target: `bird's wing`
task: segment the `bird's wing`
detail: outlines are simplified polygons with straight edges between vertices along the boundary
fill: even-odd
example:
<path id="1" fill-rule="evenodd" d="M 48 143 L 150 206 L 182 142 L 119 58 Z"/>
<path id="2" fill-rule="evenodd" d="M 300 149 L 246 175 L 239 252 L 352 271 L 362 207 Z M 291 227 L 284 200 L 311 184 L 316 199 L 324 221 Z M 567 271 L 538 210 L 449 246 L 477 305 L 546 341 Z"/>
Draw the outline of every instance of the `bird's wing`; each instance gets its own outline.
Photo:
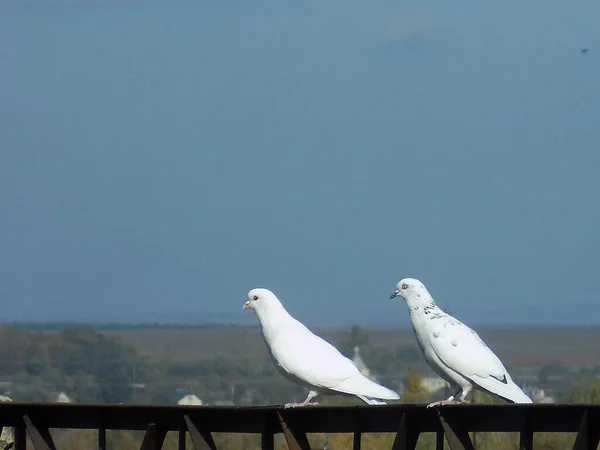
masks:
<path id="1" fill-rule="evenodd" d="M 429 340 L 436 354 L 446 366 L 470 380 L 475 376 L 485 379 L 491 377 L 499 381 L 503 380 L 507 374 L 506 370 L 500 360 L 482 340 L 476 332 L 453 317 L 447 315 L 441 319 L 431 319 Z"/>
<path id="2" fill-rule="evenodd" d="M 297 377 L 314 386 L 331 389 L 354 375 L 358 370 L 350 360 L 345 357 L 333 346 L 321 338 L 315 335 L 298 322 L 299 326 L 295 324 L 289 326 L 282 330 L 272 344 L 273 354 L 281 368 L 290 374 Z"/>
<path id="3" fill-rule="evenodd" d="M 476 332 L 453 317 L 446 315 L 443 319 L 431 319 L 430 342 L 435 352 L 445 365 L 480 387 L 509 401 L 517 403 L 531 403 L 531 400 L 513 381 L 500 360 L 482 340 Z"/>
<path id="4" fill-rule="evenodd" d="M 280 336 L 274 340 L 272 347 L 273 354 L 281 368 L 290 374 L 317 388 L 323 388 L 344 393 L 384 399 L 395 399 L 399 398 L 396 393 L 371 381 L 361 373 L 351 360 L 342 355 L 337 349 L 326 341 L 312 333 L 298 321 L 285 328 L 285 332 L 280 332 Z"/>

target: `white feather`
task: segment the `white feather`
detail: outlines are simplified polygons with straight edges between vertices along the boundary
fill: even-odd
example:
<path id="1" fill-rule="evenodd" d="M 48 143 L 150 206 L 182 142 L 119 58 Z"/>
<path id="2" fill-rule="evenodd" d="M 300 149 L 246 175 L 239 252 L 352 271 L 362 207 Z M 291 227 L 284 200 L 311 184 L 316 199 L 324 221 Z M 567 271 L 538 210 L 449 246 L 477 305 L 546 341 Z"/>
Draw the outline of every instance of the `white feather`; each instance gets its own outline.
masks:
<path id="1" fill-rule="evenodd" d="M 515 403 L 532 403 L 531 399 L 515 384 L 500 360 L 483 341 L 476 332 L 455 318 L 445 313 L 438 307 L 425 287 L 420 281 L 413 279 L 405 279 L 400 281 L 394 294 L 405 298 L 410 312 L 411 323 L 419 346 L 426 360 L 435 372 L 451 384 L 453 388 L 468 392 L 472 383 L 484 390 Z"/>
<path id="2" fill-rule="evenodd" d="M 270 355 L 279 371 L 288 378 L 320 393 L 331 391 L 355 395 L 370 403 L 365 397 L 390 400 L 400 399 L 397 393 L 373 382 L 363 375 L 350 359 L 346 358 L 332 345 L 314 334 L 288 313 L 274 294 L 266 289 L 255 289 L 249 292 L 249 307 L 254 309 L 259 319 L 264 340 Z"/>

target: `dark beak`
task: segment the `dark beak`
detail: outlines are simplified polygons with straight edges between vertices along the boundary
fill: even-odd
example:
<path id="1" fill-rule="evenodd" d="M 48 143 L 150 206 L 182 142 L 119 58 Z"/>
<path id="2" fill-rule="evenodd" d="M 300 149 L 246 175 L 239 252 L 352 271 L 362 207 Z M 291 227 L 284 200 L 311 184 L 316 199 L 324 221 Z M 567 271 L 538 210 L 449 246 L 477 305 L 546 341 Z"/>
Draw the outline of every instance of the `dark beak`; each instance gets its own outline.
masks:
<path id="1" fill-rule="evenodd" d="M 390 297 L 390 299 L 392 299 L 396 297 L 397 295 L 398 297 L 399 291 L 397 288 L 392 294 Z"/>

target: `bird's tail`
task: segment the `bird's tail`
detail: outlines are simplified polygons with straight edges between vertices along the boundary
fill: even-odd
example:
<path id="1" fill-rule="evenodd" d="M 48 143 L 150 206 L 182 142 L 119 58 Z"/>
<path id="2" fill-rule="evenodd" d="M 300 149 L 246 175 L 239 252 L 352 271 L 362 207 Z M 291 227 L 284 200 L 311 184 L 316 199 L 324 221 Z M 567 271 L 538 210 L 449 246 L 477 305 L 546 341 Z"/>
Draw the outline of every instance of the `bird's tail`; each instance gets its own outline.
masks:
<path id="1" fill-rule="evenodd" d="M 372 399 L 391 400 L 397 400 L 401 397 L 394 391 L 378 384 L 372 381 L 363 375 L 359 373 L 357 375 L 345 380 L 333 389 L 334 390 L 343 393 L 357 395 L 367 403 L 373 404 L 363 398 L 364 396 Z"/>
<path id="2" fill-rule="evenodd" d="M 370 398 L 360 395 L 356 396 L 358 397 L 366 403 L 370 405 L 385 405 L 388 404 L 384 401 L 374 399 Z"/>
<path id="3" fill-rule="evenodd" d="M 505 378 L 501 381 L 496 378 L 490 377 L 483 377 L 473 376 L 471 380 L 481 388 L 510 402 L 517 403 L 533 403 L 532 401 L 511 378 L 507 372 Z"/>
<path id="4" fill-rule="evenodd" d="M 502 394 L 502 397 L 514 403 L 533 403 L 530 397 L 526 395 L 518 385 L 517 386 L 513 381 L 510 392 Z"/>

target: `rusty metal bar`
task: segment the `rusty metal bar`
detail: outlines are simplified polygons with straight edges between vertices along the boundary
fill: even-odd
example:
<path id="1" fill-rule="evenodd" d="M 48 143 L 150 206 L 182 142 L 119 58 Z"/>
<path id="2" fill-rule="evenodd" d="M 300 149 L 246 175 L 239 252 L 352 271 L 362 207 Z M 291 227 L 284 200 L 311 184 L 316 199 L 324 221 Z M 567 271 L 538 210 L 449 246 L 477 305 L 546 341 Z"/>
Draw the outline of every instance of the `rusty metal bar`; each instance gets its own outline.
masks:
<path id="1" fill-rule="evenodd" d="M 306 435 L 307 434 L 300 430 L 297 424 L 290 420 L 290 418 L 287 414 L 285 420 L 282 413 L 278 412 L 277 414 L 285 439 L 290 450 L 310 450 L 310 445 Z"/>
<path id="2" fill-rule="evenodd" d="M 464 430 L 454 422 L 452 427 L 448 422 L 443 416 L 438 409 L 438 416 L 444 433 L 449 446 L 451 450 L 474 450 L 473 446 L 467 431 Z"/>
<path id="3" fill-rule="evenodd" d="M 35 450 L 56 450 L 55 446 L 50 433 L 46 427 L 39 427 L 38 430 L 26 413 L 23 417 L 23 421 L 28 434 Z"/>
<path id="4" fill-rule="evenodd" d="M 408 421 L 407 414 L 402 414 L 402 415 L 398 429 L 392 448 L 392 450 L 414 450 L 416 446 L 418 439 L 420 433 L 413 430 L 409 430 L 407 424 Z"/>
<path id="5" fill-rule="evenodd" d="M 216 450 L 216 445 L 212 437 L 211 433 L 201 428 L 197 427 L 188 415 L 184 415 L 184 419 L 187 429 L 189 432 L 194 446 L 196 450 Z M 185 442 L 185 435 L 184 440 Z"/>
<path id="6" fill-rule="evenodd" d="M 165 439 L 167 431 L 164 427 L 157 426 L 155 423 L 150 423 L 147 428 L 144 437 L 140 450 L 161 450 Z"/>
<path id="7" fill-rule="evenodd" d="M 585 410 L 581 420 L 581 423 L 577 437 L 572 450 L 597 450 L 600 438 L 600 430 L 596 427 L 590 426 L 589 421 L 589 414 L 587 410 Z"/>

